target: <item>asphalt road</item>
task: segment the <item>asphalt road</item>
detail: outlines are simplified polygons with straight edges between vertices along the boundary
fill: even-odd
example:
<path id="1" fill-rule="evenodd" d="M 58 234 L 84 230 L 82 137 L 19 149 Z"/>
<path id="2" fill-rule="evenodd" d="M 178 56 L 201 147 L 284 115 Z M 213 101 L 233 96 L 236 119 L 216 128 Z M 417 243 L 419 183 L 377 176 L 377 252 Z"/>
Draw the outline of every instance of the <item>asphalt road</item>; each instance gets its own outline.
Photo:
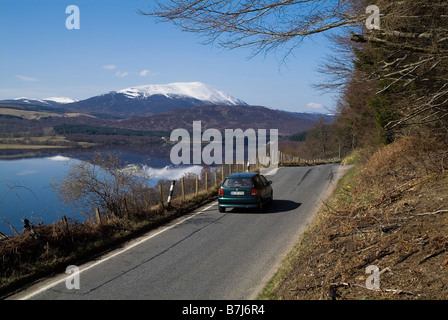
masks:
<path id="1" fill-rule="evenodd" d="M 313 167 L 299 167 L 281 168 L 273 175 L 265 176 L 273 182 L 274 202 L 261 213 L 248 210 L 228 210 L 224 213 L 219 213 L 216 202 L 132 241 L 121 248 L 79 267 L 79 274 L 62 274 L 45 280 L 9 298 L 14 299 L 43 299 L 47 300 L 68 299 L 92 300 L 99 299 L 205 299 L 255 299 L 278 268 L 283 258 L 292 248 L 315 215 L 317 208 L 336 182 L 341 167 L 337 165 L 325 165 Z M 79 279 L 78 283 L 72 278 Z"/>

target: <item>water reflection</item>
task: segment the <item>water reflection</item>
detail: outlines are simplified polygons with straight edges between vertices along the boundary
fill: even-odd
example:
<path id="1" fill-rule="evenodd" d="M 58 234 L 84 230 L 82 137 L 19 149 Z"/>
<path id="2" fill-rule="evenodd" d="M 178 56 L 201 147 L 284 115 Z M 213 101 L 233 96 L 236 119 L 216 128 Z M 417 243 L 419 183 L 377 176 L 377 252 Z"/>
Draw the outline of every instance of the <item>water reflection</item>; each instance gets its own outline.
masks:
<path id="1" fill-rule="evenodd" d="M 57 192 L 51 189 L 50 182 L 55 179 L 64 177 L 72 164 L 92 158 L 92 153 L 85 153 L 76 155 L 76 159 L 70 155 L 57 155 L 48 157 L 13 160 L 0 160 L 0 232 L 10 235 L 13 228 L 19 232 L 23 229 L 23 219 L 28 219 L 34 224 L 41 222 L 48 224 L 61 219 L 63 215 L 82 221 L 85 217 L 68 205 L 58 199 Z M 149 187 L 156 186 L 159 180 L 177 180 L 189 173 L 200 174 L 203 167 L 199 165 L 181 166 L 172 166 L 170 161 L 162 158 L 151 157 L 124 152 L 119 152 L 123 167 L 137 165 L 149 176 Z"/>

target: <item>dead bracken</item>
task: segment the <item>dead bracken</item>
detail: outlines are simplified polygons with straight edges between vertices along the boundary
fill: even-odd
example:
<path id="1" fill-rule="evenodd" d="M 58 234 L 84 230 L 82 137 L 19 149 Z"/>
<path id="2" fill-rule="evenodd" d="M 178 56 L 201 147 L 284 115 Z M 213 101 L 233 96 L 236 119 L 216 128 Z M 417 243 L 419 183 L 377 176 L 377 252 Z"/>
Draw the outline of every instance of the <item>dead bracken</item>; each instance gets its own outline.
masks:
<path id="1" fill-rule="evenodd" d="M 406 137 L 380 149 L 367 162 L 356 164 L 340 182 L 339 189 L 323 208 L 315 222 L 292 252 L 283 277 L 260 297 L 270 299 L 448 299 L 448 190 L 448 149 L 445 143 L 432 139 L 412 138 Z M 365 271 L 370 264 L 379 267 L 380 288 L 375 290 L 370 289 L 367 281 L 370 274 Z"/>

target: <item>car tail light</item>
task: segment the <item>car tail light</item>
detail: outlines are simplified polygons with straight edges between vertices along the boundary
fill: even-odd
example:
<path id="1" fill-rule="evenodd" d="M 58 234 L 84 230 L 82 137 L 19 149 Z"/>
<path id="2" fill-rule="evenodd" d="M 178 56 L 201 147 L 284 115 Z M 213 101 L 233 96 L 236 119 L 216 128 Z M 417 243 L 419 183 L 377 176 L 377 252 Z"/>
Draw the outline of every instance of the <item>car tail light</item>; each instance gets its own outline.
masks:
<path id="1" fill-rule="evenodd" d="M 252 189 L 251 194 L 252 195 L 258 195 L 258 190 L 256 189 Z"/>
<path id="2" fill-rule="evenodd" d="M 223 189 L 219 189 L 219 194 L 220 196 L 224 195 L 224 193 Z"/>

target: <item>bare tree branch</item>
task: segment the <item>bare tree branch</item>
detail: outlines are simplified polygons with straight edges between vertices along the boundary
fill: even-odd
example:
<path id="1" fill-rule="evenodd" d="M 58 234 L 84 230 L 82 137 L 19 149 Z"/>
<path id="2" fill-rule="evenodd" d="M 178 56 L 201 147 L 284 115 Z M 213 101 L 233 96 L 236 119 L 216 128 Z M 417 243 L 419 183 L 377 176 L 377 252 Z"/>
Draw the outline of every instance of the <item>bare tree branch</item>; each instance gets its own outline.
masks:
<path id="1" fill-rule="evenodd" d="M 242 47 L 253 47 L 256 55 L 263 51 L 268 51 L 285 46 L 287 53 L 301 44 L 305 37 L 343 27 L 359 26 L 366 16 L 351 14 L 351 3 L 347 0 L 296 0 L 270 1 L 258 0 L 254 1 L 244 0 L 239 1 L 231 0 L 217 0 L 213 1 L 199 0 L 186 1 L 180 0 L 170 0 L 167 4 L 158 2 L 157 8 L 149 12 L 139 11 L 140 14 L 156 17 L 163 21 L 170 21 L 185 31 L 198 33 L 206 38 L 206 43 L 218 42 L 221 47 L 232 49 Z"/>

